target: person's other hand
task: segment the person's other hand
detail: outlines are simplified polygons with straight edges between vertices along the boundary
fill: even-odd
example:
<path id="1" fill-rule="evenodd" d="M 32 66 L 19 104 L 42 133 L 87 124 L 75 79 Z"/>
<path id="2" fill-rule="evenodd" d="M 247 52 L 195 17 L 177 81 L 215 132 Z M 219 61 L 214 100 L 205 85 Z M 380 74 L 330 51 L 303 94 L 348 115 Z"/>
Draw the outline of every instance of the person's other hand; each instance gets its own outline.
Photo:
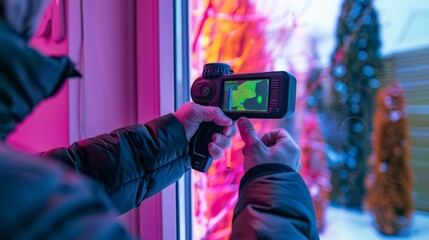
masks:
<path id="1" fill-rule="evenodd" d="M 245 144 L 243 148 L 244 162 L 244 172 L 246 172 L 255 166 L 267 163 L 278 163 L 287 165 L 298 172 L 300 167 L 300 149 L 286 130 L 282 129 L 271 130 L 270 132 L 264 134 L 261 139 L 259 139 L 251 122 L 246 118 L 243 117 L 238 120 L 238 127 L 241 137 Z"/>
<path id="2" fill-rule="evenodd" d="M 201 123 L 213 121 L 216 124 L 224 127 L 223 134 L 215 133 L 212 137 L 212 141 L 208 147 L 209 152 L 213 159 L 218 159 L 224 156 L 224 151 L 232 145 L 231 137 L 236 134 L 237 130 L 236 126 L 231 119 L 226 116 L 219 107 L 203 106 L 194 103 L 188 102 L 179 108 L 174 114 L 179 121 L 184 127 L 186 136 L 188 141 L 188 143 L 194 134 L 195 134 Z"/>

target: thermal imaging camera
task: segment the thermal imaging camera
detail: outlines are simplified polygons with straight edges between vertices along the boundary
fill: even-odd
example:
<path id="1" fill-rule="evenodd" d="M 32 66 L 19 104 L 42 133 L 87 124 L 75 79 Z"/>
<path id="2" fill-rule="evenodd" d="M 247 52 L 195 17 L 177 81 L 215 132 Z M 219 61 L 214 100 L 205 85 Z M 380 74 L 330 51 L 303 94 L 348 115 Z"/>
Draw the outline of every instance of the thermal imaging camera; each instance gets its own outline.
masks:
<path id="1" fill-rule="evenodd" d="M 211 63 L 204 66 L 202 77 L 195 80 L 191 88 L 191 96 L 194 102 L 202 105 L 211 106 L 216 106 L 222 109 L 227 116 L 234 120 L 240 117 L 257 118 L 281 118 L 291 116 L 295 110 L 296 79 L 292 74 L 282 71 L 252 73 L 240 74 L 233 74 L 229 65 L 222 63 Z"/>
<path id="2" fill-rule="evenodd" d="M 222 63 L 212 63 L 204 65 L 202 76 L 195 80 L 191 88 L 191 96 L 193 101 L 201 105 L 219 107 L 231 119 L 236 120 L 240 117 L 268 119 L 266 118 L 274 119 L 292 116 L 295 110 L 296 92 L 296 80 L 294 76 L 288 72 L 282 71 L 265 72 L 238 74 L 234 74 L 229 65 Z M 207 123 L 203 123 L 192 138 L 190 144 L 191 167 L 197 171 L 206 172 L 211 165 L 212 159 L 208 151 L 208 145 L 211 141 L 211 136 L 216 132 L 221 133 L 223 128 L 211 122 Z"/>

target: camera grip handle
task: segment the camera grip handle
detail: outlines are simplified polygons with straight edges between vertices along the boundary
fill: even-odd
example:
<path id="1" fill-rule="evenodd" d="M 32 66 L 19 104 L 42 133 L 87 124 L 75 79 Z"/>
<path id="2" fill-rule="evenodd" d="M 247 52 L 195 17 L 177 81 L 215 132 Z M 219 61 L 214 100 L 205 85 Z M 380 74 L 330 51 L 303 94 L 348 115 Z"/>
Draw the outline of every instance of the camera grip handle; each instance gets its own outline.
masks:
<path id="1" fill-rule="evenodd" d="M 213 159 L 212 158 L 208 150 L 208 146 L 211 141 L 212 135 L 215 133 L 222 133 L 223 127 L 217 125 L 213 122 L 203 122 L 200 126 L 196 132 L 193 136 L 190 141 L 190 145 L 189 154 L 191 158 L 191 167 L 195 170 L 202 172 L 206 172 L 211 165 Z"/>

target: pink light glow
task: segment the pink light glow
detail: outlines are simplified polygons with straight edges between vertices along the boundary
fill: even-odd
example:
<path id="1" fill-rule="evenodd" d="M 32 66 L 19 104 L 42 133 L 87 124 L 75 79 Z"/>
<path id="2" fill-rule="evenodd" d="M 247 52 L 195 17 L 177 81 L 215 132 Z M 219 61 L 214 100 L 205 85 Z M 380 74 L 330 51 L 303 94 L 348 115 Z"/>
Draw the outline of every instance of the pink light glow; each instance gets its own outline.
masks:
<path id="1" fill-rule="evenodd" d="M 57 147 L 68 145 L 68 86 L 66 83 L 57 94 L 53 97 L 44 101 L 33 110 L 31 114 L 24 119 L 17 127 L 15 131 L 8 137 L 7 142 L 11 145 L 23 151 L 34 153 Z M 47 9 L 38 30 L 30 43 L 33 47 L 46 54 L 51 55 L 67 55 L 68 51 L 68 42 L 65 40 L 58 42 L 53 39 L 54 31 L 61 31 L 60 26 L 60 20 L 57 14 L 54 18 L 51 13 L 53 7 L 56 7 L 52 2 Z M 50 17 L 53 17 L 52 22 L 53 27 L 51 36 L 39 35 L 47 27 Z"/>
<path id="2" fill-rule="evenodd" d="M 7 142 L 13 146 L 23 151 L 30 153 L 34 153 L 47 150 L 52 148 L 64 146 L 68 145 L 68 87 L 66 83 L 56 96 L 43 102 L 33 110 L 33 112 L 19 124 L 14 132 L 8 137 Z"/>

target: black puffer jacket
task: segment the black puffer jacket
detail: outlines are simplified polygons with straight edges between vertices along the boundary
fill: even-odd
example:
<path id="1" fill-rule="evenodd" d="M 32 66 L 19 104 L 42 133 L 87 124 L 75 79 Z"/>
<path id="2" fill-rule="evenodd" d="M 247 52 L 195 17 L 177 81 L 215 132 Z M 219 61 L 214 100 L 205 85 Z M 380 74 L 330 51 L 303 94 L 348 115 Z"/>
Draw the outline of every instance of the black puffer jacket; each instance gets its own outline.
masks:
<path id="1" fill-rule="evenodd" d="M 309 192 L 304 182 L 298 173 L 291 168 L 285 165 L 272 163 L 259 165 L 252 168 L 244 175 L 240 183 L 238 203 L 237 204 L 234 213 L 231 239 L 244 239 L 248 240 L 259 239 L 289 239 L 294 240 L 303 239 L 319 239 L 316 223 L 315 213 Z"/>
<path id="2" fill-rule="evenodd" d="M 142 200 L 160 191 L 181 177 L 190 167 L 190 160 L 188 154 L 188 144 L 183 127 L 173 115 L 169 114 L 145 124 L 122 128 L 107 134 L 77 142 L 66 148 L 56 149 L 43 153 L 44 157 L 30 156 L 11 149 L 0 141 L 0 212 L 0 239 L 128 239 L 129 236 L 121 225 L 113 220 L 118 213 L 123 213 L 139 205 Z M 244 176 L 241 184 L 239 199 L 234 216 L 232 239 L 318 239 L 313 207 L 306 187 L 299 175 L 285 165 L 268 164 L 255 167 Z M 14 128 L 16 123 L 22 120 L 39 102 L 55 93 L 66 77 L 74 73 L 72 63 L 67 58 L 48 58 L 27 47 L 27 42 L 0 20 L 0 137 L 2 141 Z"/>
<path id="3" fill-rule="evenodd" d="M 140 205 L 141 201 L 153 195 L 178 180 L 190 167 L 190 159 L 188 153 L 188 144 L 183 127 L 173 115 L 170 114 L 149 122 L 144 125 L 137 125 L 119 129 L 107 134 L 73 143 L 69 148 L 54 149 L 43 154 L 60 160 L 70 166 L 103 184 L 105 189 L 120 213 L 124 213 Z"/>

